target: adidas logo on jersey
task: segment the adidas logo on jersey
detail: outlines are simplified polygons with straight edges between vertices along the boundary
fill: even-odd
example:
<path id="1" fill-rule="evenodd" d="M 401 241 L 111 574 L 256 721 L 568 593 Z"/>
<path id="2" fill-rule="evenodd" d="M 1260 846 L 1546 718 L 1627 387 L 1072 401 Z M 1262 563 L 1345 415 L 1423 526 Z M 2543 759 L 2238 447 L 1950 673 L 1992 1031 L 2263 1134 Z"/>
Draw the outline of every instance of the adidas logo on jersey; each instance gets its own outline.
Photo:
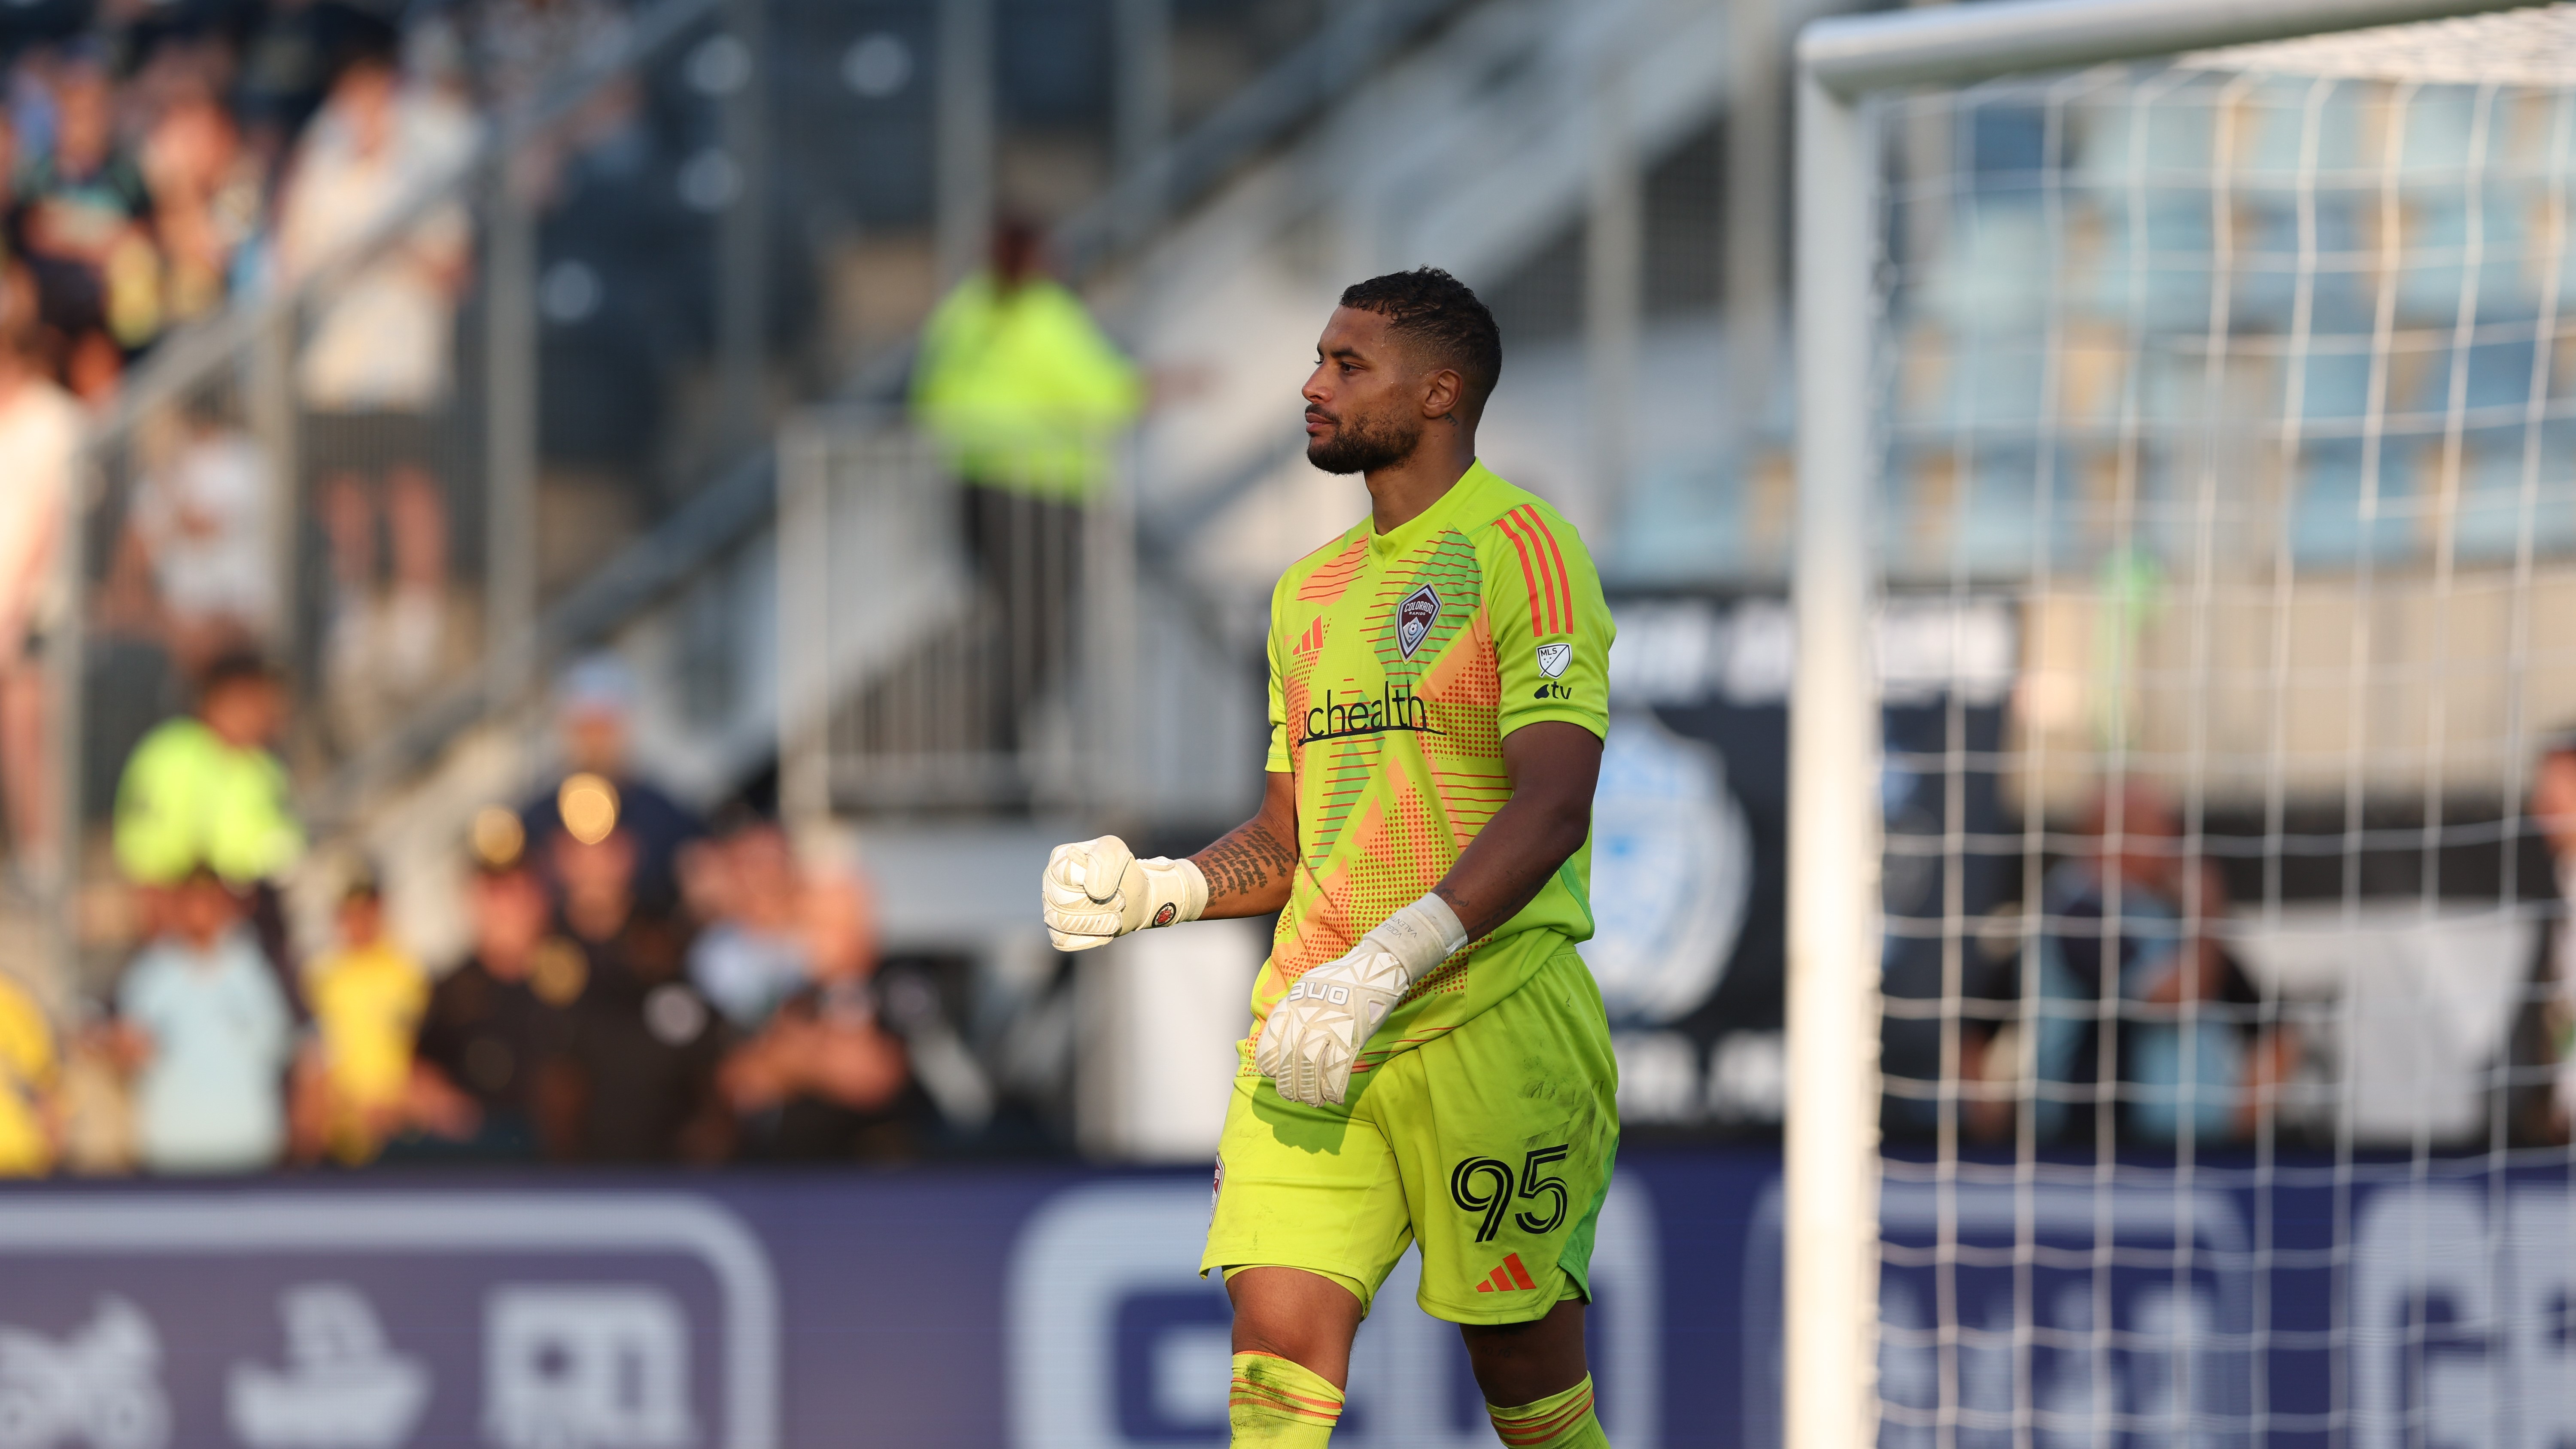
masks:
<path id="1" fill-rule="evenodd" d="M 1492 1269 L 1488 1280 L 1478 1284 L 1476 1291 L 1480 1293 L 1495 1292 L 1530 1291 L 1538 1287 L 1515 1251 L 1506 1255 L 1501 1265 Z"/>
<path id="2" fill-rule="evenodd" d="M 1309 654 L 1319 652 L 1324 644 L 1325 623 L 1322 617 L 1317 617 L 1311 624 L 1294 647 L 1293 652 L 1297 654 Z"/>

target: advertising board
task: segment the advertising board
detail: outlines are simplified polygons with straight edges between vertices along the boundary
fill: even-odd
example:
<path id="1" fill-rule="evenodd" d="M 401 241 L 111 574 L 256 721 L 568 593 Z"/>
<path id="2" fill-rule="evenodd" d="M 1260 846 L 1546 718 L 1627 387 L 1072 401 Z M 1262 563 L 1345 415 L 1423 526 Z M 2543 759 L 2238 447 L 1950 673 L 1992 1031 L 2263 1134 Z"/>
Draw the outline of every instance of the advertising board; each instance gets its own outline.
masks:
<path id="1" fill-rule="evenodd" d="M 0 1192 L 0 1449 L 374 1449 L 447 1445 L 518 1449 L 783 1449 L 787 1446 L 1150 1446 L 1223 1444 L 1228 1347 L 1223 1290 L 1194 1274 L 1210 1193 L 1205 1173 L 927 1167 L 903 1172 L 477 1181 L 422 1177 L 273 1179 L 227 1188 L 47 1184 Z M 1897 1164 L 1885 1189 L 1881 1375 L 1888 1445 L 2096 1442 L 2097 1421 L 2123 1446 L 2243 1443 L 2346 1426 L 2356 1446 L 2553 1444 L 2576 1435 L 2576 1367 L 2564 1307 L 2576 1298 L 2576 1226 L 2564 1173 L 2457 1176 L 2283 1163 L 2263 1197 L 2220 1164 L 2179 1174 L 2130 1164 L 2100 1190 L 2078 1181 L 1942 1187 Z M 1591 1346 L 1605 1427 L 1621 1447 L 1778 1445 L 1781 1205 L 1775 1152 L 1631 1152 L 1603 1212 Z M 1442 1448 L 1494 1442 L 1455 1332 L 1414 1307 L 1409 1259 L 1364 1325 L 1338 1445 Z M 1931 1328 L 1946 1300 L 1956 1333 Z"/>

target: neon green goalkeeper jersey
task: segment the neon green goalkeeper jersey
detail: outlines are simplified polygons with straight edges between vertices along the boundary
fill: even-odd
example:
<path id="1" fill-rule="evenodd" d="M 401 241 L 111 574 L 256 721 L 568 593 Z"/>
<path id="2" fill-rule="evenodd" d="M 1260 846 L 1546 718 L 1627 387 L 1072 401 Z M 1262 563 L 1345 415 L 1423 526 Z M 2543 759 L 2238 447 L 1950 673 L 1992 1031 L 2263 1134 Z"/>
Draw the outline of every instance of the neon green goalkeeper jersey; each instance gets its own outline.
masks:
<path id="1" fill-rule="evenodd" d="M 1565 720 L 1603 736 L 1607 730 L 1605 664 L 1614 631 L 1594 566 L 1574 529 L 1549 505 L 1477 464 L 1423 514 L 1383 536 L 1365 519 L 1290 568 L 1273 589 L 1269 643 L 1269 771 L 1294 774 L 1298 862 L 1271 956 L 1254 984 L 1252 1033 L 1241 1046 L 1246 1066 L 1267 1014 L 1298 975 L 1345 954 L 1365 933 L 1433 887 L 1511 795 L 1501 740 L 1531 722 Z M 1525 909 L 1420 979 L 1372 1038 L 1357 1071 L 1454 1029 L 1518 989 L 1559 947 L 1591 936 L 1588 839 Z"/>

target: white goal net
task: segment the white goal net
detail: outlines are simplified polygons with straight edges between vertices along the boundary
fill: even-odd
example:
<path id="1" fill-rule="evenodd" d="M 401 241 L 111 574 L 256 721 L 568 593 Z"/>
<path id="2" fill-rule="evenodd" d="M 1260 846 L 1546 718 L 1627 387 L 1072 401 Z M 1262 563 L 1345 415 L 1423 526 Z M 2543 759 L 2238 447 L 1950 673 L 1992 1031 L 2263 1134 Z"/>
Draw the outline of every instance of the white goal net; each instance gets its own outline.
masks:
<path id="1" fill-rule="evenodd" d="M 1878 1425 L 1885 1446 L 2280 1445 L 2552 1449 L 2576 1439 L 2576 1248 L 2564 1079 L 2576 943 L 2561 940 L 2562 886 L 2576 886 L 2576 824 L 2546 818 L 2575 806 L 2576 595 L 2576 7 L 2563 6 L 1879 95 L 1861 109 L 1877 154 L 1871 437 L 1877 593 L 1889 617 L 2010 620 L 2014 676 L 1883 695 Z"/>

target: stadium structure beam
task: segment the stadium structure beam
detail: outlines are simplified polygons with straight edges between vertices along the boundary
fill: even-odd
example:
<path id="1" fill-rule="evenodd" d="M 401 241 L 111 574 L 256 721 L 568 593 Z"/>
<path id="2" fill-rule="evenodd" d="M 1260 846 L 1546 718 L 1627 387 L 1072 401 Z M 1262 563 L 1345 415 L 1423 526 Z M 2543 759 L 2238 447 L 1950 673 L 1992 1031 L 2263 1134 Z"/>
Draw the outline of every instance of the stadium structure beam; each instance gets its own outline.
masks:
<path id="1" fill-rule="evenodd" d="M 1799 1449 L 1871 1449 L 1877 1440 L 1876 1353 L 1878 1240 L 1880 724 L 1873 641 L 1878 446 L 1871 402 L 1875 389 L 1878 145 L 1866 102 L 1875 93 L 2359 29 L 2524 8 L 2523 0 L 1993 0 L 1979 4 L 1822 19 L 1803 28 L 1797 46 L 1795 293 L 1798 500 L 1793 593 L 1798 635 L 1790 736 L 1783 1443 Z"/>
<path id="2" fill-rule="evenodd" d="M 2223 46 L 2524 8 L 2531 0 L 1991 0 L 1981 3 L 1822 19 L 1804 27 L 1797 48 L 1801 72 L 1845 100 L 1878 91 L 1928 84 L 1967 84 L 2005 74 L 2052 70 Z"/>

